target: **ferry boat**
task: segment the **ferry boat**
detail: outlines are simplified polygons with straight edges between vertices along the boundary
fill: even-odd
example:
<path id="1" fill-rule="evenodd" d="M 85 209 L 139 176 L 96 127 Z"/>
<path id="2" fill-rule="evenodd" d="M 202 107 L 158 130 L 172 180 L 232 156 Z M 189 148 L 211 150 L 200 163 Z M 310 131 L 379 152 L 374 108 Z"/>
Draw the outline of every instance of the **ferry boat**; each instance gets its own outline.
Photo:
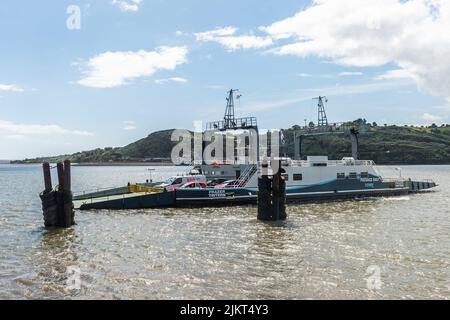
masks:
<path id="1" fill-rule="evenodd" d="M 287 158 L 281 158 L 281 173 L 286 183 L 286 194 L 288 202 L 303 201 L 311 201 L 353 198 L 373 197 L 402 195 L 433 188 L 437 186 L 432 180 L 415 181 L 408 179 L 383 177 L 372 160 L 356 160 L 350 157 L 339 160 L 329 160 L 327 156 L 310 156 L 304 161 L 298 161 Z M 236 179 L 237 183 L 232 187 L 216 190 L 179 190 L 177 198 L 178 202 L 185 204 L 193 203 L 218 202 L 223 198 L 233 202 L 256 202 L 258 178 L 262 170 L 261 166 L 249 165 L 213 164 L 215 165 L 200 165 L 194 169 L 204 176 L 209 180 L 217 178 Z M 270 175 L 272 170 L 270 160 L 268 170 Z"/>
<path id="2" fill-rule="evenodd" d="M 343 134 L 350 136 L 352 143 L 352 157 L 347 157 L 340 160 L 329 160 L 327 156 L 310 156 L 303 160 L 296 160 L 289 158 L 260 159 L 258 149 L 255 163 L 240 164 L 235 162 L 231 163 L 227 161 L 196 165 L 184 177 L 173 177 L 168 183 L 136 184 L 125 187 L 78 195 L 74 197 L 76 207 L 83 209 L 130 209 L 181 206 L 208 206 L 256 203 L 258 191 L 258 177 L 263 174 L 270 175 L 274 173 L 275 165 L 280 166 L 281 173 L 286 183 L 286 202 L 319 201 L 352 198 L 390 196 L 401 195 L 434 188 L 437 184 L 430 180 L 414 181 L 410 179 L 397 178 L 391 179 L 382 176 L 372 160 L 359 160 L 357 151 L 359 129 L 352 124 L 328 124 L 324 106 L 325 97 L 318 97 L 318 125 L 305 127 L 299 134 L 300 145 L 295 142 L 295 159 L 300 159 L 301 138 L 308 135 Z M 222 132 L 233 130 L 255 130 L 257 139 L 259 136 L 257 122 L 255 117 L 234 118 L 234 95 L 237 90 L 231 89 L 228 94 L 225 115 L 223 120 L 207 124 L 207 131 Z M 181 183 L 196 180 L 201 183 L 203 187 L 196 188 L 196 183 L 189 185 L 195 187 L 183 187 Z M 203 178 L 207 181 L 230 180 L 223 184 L 211 184 L 205 188 Z"/>
<path id="3" fill-rule="evenodd" d="M 194 181 L 196 176 L 200 176 L 208 181 L 220 178 L 236 181 L 230 186 L 221 188 L 216 186 L 205 188 L 162 188 L 160 183 L 131 184 L 126 187 L 100 191 L 94 193 L 78 195 L 74 197 L 76 209 L 131 209 L 186 206 L 209 206 L 247 204 L 257 204 L 258 178 L 264 169 L 270 175 L 273 170 L 271 161 L 267 161 L 267 168 L 256 164 L 205 164 L 196 166 L 185 175 L 187 181 Z M 281 173 L 286 182 L 286 203 L 350 199 L 374 197 L 398 196 L 432 189 L 437 186 L 432 180 L 414 181 L 410 179 L 383 177 L 377 169 L 374 162 L 370 160 L 356 160 L 352 158 L 344 158 L 340 160 L 330 160 L 325 156 L 310 156 L 304 161 L 298 161 L 287 158 L 275 159 L 279 163 L 281 159 Z"/>

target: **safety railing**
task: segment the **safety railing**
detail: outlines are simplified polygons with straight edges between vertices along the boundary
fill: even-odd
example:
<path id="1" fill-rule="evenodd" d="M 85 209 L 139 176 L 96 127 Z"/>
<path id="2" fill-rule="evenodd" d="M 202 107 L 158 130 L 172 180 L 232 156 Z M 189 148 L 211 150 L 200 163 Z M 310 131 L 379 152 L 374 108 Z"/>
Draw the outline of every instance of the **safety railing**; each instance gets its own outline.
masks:
<path id="1" fill-rule="evenodd" d="M 241 175 L 238 180 L 238 185 L 237 183 L 236 187 L 244 187 L 245 185 L 257 171 L 257 166 L 255 165 L 250 165 L 245 169 Z"/>
<path id="2" fill-rule="evenodd" d="M 238 118 L 231 120 L 225 120 L 207 123 L 206 128 L 208 131 L 212 131 L 216 130 L 220 131 L 229 130 L 246 129 L 253 128 L 257 127 L 257 119 L 254 117 L 246 117 L 242 118 Z"/>
<path id="3" fill-rule="evenodd" d="M 329 166 L 374 166 L 375 162 L 371 160 L 329 160 L 323 163 L 326 163 L 328 167 Z M 311 162 L 306 160 L 290 160 L 292 161 L 287 161 L 287 165 L 294 166 L 305 167 L 309 167 L 314 166 L 315 162 Z"/>

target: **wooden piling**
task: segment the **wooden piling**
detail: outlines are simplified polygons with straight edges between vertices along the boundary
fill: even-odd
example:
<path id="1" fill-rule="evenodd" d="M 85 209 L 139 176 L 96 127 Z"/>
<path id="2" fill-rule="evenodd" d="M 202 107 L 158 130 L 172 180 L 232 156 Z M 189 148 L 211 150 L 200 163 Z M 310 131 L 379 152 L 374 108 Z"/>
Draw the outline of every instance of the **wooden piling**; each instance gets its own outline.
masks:
<path id="1" fill-rule="evenodd" d="M 41 198 L 45 225 L 47 227 L 57 227 L 68 228 L 75 224 L 74 219 L 74 214 L 71 187 L 71 176 L 70 161 L 67 160 L 63 162 L 57 162 L 58 187 L 56 190 L 53 190 L 51 181 L 50 166 L 47 162 L 43 164 L 44 180 L 45 190 L 40 195 Z"/>
<path id="2" fill-rule="evenodd" d="M 63 219 L 64 223 L 63 227 L 70 227 L 75 224 L 74 219 L 74 215 L 72 198 L 71 183 L 71 162 L 68 160 L 64 160 L 64 179 L 63 183 L 64 205 L 64 217 Z"/>
<path id="3" fill-rule="evenodd" d="M 46 163 L 43 163 L 43 168 L 44 184 L 45 188 L 44 192 L 47 193 L 51 192 L 53 188 L 52 185 L 51 176 L 50 165 L 48 162 L 44 162 Z"/>
<path id="4" fill-rule="evenodd" d="M 280 213 L 280 207 L 279 209 L 280 203 L 280 188 L 281 176 L 280 172 L 281 168 L 279 167 L 277 173 L 273 176 L 272 187 L 272 205 L 273 209 L 272 218 L 275 221 L 281 220 L 279 219 Z"/>
<path id="5" fill-rule="evenodd" d="M 63 190 L 64 188 L 64 170 L 63 163 L 58 161 L 57 166 L 58 183 L 59 187 L 58 190 Z"/>
<path id="6" fill-rule="evenodd" d="M 272 209 L 271 190 L 271 186 L 272 182 L 267 175 L 262 175 L 258 180 L 258 198 L 257 202 L 258 208 L 258 214 L 257 216 L 258 220 L 267 221 L 271 220 Z"/>
<path id="7" fill-rule="evenodd" d="M 284 178 L 282 177 L 281 176 L 279 187 L 279 220 L 281 220 L 283 221 L 287 219 L 286 206 L 286 182 Z"/>
<path id="8" fill-rule="evenodd" d="M 258 179 L 258 219 L 264 221 L 273 221 L 286 220 L 287 217 L 286 212 L 286 184 L 284 179 L 281 174 L 281 162 L 280 160 L 277 172 L 273 176 L 263 175 Z"/>
<path id="9" fill-rule="evenodd" d="M 69 191 L 71 191 L 71 164 L 70 160 L 65 160 L 63 165 L 64 169 L 64 185 L 63 189 Z"/>

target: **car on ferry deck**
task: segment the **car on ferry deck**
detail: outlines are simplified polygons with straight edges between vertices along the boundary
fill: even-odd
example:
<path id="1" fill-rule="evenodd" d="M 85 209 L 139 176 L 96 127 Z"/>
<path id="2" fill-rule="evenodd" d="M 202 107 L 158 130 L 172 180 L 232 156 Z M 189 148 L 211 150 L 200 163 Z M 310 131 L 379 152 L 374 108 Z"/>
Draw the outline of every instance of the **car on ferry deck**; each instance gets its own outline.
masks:
<path id="1" fill-rule="evenodd" d="M 188 183 L 187 183 L 179 187 L 179 189 L 204 189 L 208 188 L 208 185 L 206 183 L 193 181 Z"/>
<path id="2" fill-rule="evenodd" d="M 168 179 L 163 183 L 155 186 L 155 188 L 163 188 L 167 191 L 172 191 L 178 189 L 182 186 L 190 182 L 197 182 L 206 183 L 206 177 L 203 175 L 186 175 L 184 176 L 175 176 L 171 177 Z"/>
<path id="3" fill-rule="evenodd" d="M 225 182 L 229 180 L 225 178 L 215 178 L 213 179 L 208 181 L 207 183 L 208 187 L 212 187 L 212 188 L 218 185 L 225 183 Z"/>
<path id="4" fill-rule="evenodd" d="M 227 188 L 235 188 L 239 186 L 240 181 L 238 180 L 228 180 L 221 184 L 216 185 L 214 188 L 218 189 Z"/>

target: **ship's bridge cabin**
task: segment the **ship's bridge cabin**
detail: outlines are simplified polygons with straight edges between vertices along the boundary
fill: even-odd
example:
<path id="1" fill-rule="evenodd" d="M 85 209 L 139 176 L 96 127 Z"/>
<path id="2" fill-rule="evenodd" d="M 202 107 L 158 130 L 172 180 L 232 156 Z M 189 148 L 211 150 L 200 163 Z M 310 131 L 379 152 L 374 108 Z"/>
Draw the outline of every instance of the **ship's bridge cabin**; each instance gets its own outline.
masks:
<path id="1" fill-rule="evenodd" d="M 374 167 L 374 162 L 369 160 L 356 160 L 352 157 L 344 158 L 341 160 L 329 160 L 327 156 L 310 156 L 305 160 L 299 161 L 288 158 L 276 158 L 271 161 L 262 162 L 261 167 L 267 167 L 266 171 L 269 175 L 272 174 L 272 170 L 276 165 L 272 161 L 281 161 L 281 171 L 282 175 L 286 181 L 288 186 L 305 185 L 310 185 L 326 181 L 337 180 L 356 180 L 380 177 L 380 175 Z"/>
<path id="2" fill-rule="evenodd" d="M 328 157 L 326 156 L 311 156 L 307 157 L 307 163 L 310 165 L 308 166 L 317 167 L 327 167 L 328 165 Z"/>
<path id="3" fill-rule="evenodd" d="M 373 166 L 376 164 L 371 160 L 356 160 L 351 157 L 345 157 L 341 160 L 329 160 L 327 156 L 308 156 L 306 160 L 292 160 L 288 157 L 287 160 L 282 161 L 283 165 L 290 166 L 313 167 L 320 167 L 341 166 Z"/>

